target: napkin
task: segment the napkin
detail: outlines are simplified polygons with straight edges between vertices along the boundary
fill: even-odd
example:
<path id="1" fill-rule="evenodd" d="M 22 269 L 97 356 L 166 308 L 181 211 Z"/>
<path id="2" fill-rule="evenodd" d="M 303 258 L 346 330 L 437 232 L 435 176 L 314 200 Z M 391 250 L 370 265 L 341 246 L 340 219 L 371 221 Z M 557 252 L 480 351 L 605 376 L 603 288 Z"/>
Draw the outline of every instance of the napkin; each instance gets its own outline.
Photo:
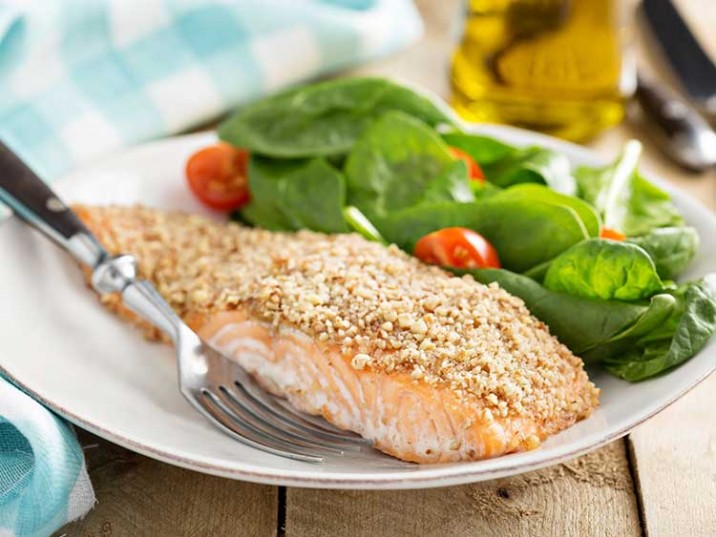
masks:
<path id="1" fill-rule="evenodd" d="M 422 31 L 421 20 L 410 0 L 4 0 L 0 5 L 0 138 L 48 181 L 69 169 L 118 148 L 149 139 L 174 134 L 216 118 L 233 107 L 289 85 L 390 53 L 418 38 Z M 81 450 L 70 426 L 0 376 L 0 537 L 46 535 L 89 510 L 95 502 Z"/>
<path id="2" fill-rule="evenodd" d="M 412 42 L 422 32 L 421 20 L 410 0 L 11 0 L 0 7 L 0 136 L 44 178 L 51 178 L 76 165 L 126 145 L 179 132 L 216 118 L 231 107 L 294 83 L 380 56 Z"/>
<path id="3" fill-rule="evenodd" d="M 46 536 L 67 522 L 84 514 L 94 505 L 95 497 L 85 466 L 83 452 L 69 425 L 0 376 L 0 535 L 4 537 L 21 536 Z"/>

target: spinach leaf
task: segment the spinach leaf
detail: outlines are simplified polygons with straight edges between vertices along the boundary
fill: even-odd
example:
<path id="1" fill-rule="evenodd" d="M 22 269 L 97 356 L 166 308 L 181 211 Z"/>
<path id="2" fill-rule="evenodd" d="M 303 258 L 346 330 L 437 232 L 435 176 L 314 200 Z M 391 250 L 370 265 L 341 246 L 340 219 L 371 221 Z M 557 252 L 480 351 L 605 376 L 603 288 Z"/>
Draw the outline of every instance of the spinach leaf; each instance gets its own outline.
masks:
<path id="1" fill-rule="evenodd" d="M 628 211 L 625 217 L 622 231 L 629 236 L 636 236 L 645 234 L 656 227 L 677 226 L 684 226 L 684 220 L 672 202 L 669 194 L 644 179 L 641 175 L 637 174 L 634 178 L 631 198 Z"/>
<path id="2" fill-rule="evenodd" d="M 250 202 L 234 213 L 234 219 L 252 225 L 275 231 L 289 230 L 294 229 L 290 216 L 285 214 L 282 206 L 281 193 L 286 179 L 307 165 L 308 160 L 289 160 L 275 161 L 254 155 L 250 159 L 248 169 L 248 180 L 251 197 Z"/>
<path id="3" fill-rule="evenodd" d="M 412 252 L 417 241 L 426 234 L 447 227 L 465 227 L 475 230 L 489 240 L 497 250 L 502 266 L 518 272 L 523 271 L 553 258 L 571 246 L 586 239 L 588 235 L 577 213 L 569 207 L 556 206 L 532 200 L 510 199 L 500 200 L 498 195 L 482 198 L 472 203 L 462 203 L 448 202 L 425 204 L 394 212 L 375 224 L 388 241 L 393 242 L 408 252 Z"/>
<path id="4" fill-rule="evenodd" d="M 427 182 L 422 196 L 421 203 L 442 202 L 440 201 L 452 200 L 460 202 L 469 202 L 474 201 L 475 195 L 470 183 L 468 176 L 468 171 L 466 163 L 461 160 L 456 160 L 449 164 L 442 174 Z"/>
<path id="5" fill-rule="evenodd" d="M 498 199 L 521 199 L 527 201 L 538 201 L 557 206 L 567 206 L 574 210 L 579 216 L 587 232 L 590 237 L 598 237 L 601 226 L 600 217 L 594 208 L 588 203 L 576 197 L 564 195 L 542 185 L 534 184 L 519 184 L 500 191 Z"/>
<path id="6" fill-rule="evenodd" d="M 600 346 L 614 338 L 639 321 L 649 310 L 649 306 L 616 301 L 607 301 L 570 295 L 549 290 L 528 277 L 502 269 L 478 269 L 469 271 L 477 280 L 483 283 L 497 282 L 502 288 L 523 300 L 530 311 L 539 319 L 548 325 L 550 332 L 571 349 L 577 355 Z M 463 274 L 467 271 L 455 271 Z"/>
<path id="7" fill-rule="evenodd" d="M 657 271 L 662 279 L 674 279 L 682 272 L 695 256 L 699 246 L 699 235 L 693 227 L 666 227 L 654 229 L 646 235 L 630 238 L 628 242 L 634 243 L 646 250 L 654 261 Z"/>
<path id="8" fill-rule="evenodd" d="M 443 139 L 448 145 L 459 148 L 466 152 L 481 166 L 486 166 L 502 159 L 513 153 L 515 149 L 514 147 L 503 143 L 493 138 L 485 136 L 468 134 L 459 132 L 450 132 L 442 135 Z"/>
<path id="9" fill-rule="evenodd" d="M 667 371 L 695 355 L 706 345 L 716 330 L 716 275 L 711 274 L 698 282 L 687 284 L 680 289 L 677 295 L 680 302 L 678 313 L 670 322 L 665 323 L 665 330 L 657 331 L 660 337 L 646 334 L 629 353 L 609 357 L 606 361 L 607 368 L 611 373 L 630 381 L 639 381 Z"/>
<path id="10" fill-rule="evenodd" d="M 663 289 L 663 285 L 658 275 L 654 263 L 646 251 L 634 244 L 613 241 L 595 238 L 587 240 L 575 245 L 560 255 L 553 261 L 544 278 L 544 286 L 551 290 L 578 296 L 608 300 L 634 301 L 644 299 Z"/>
<path id="11" fill-rule="evenodd" d="M 605 226 L 618 230 L 623 230 L 624 220 L 628 211 L 631 194 L 632 184 L 642 147 L 640 143 L 635 141 L 629 141 L 618 157 L 612 164 L 604 168 L 579 167 L 574 174 L 578 183 L 578 195 L 595 206 L 602 216 Z"/>
<path id="12" fill-rule="evenodd" d="M 690 358 L 704 347 L 716 330 L 716 275 L 709 275 L 701 281 L 685 285 L 673 294 L 662 293 L 654 296 L 648 304 L 635 304 L 611 300 L 602 300 L 569 295 L 548 290 L 526 276 L 499 269 L 480 269 L 471 271 L 453 270 L 461 274 L 468 272 L 482 283 L 497 282 L 503 289 L 523 299 L 529 310 L 538 318 L 549 326 L 550 332 L 588 363 L 604 362 L 611 373 L 630 381 L 638 381 L 663 372 Z"/>
<path id="13" fill-rule="evenodd" d="M 569 161 L 565 155 L 546 149 L 538 147 L 519 148 L 505 157 L 492 163 L 484 164 L 480 163 L 487 180 L 498 186 L 503 187 L 523 183 L 540 183 L 545 184 L 554 190 L 563 194 L 571 196 L 576 195 L 577 187 L 575 179 L 572 175 Z"/>
<path id="14" fill-rule="evenodd" d="M 491 197 L 505 190 L 499 187 L 498 187 L 487 181 L 483 183 L 478 181 L 472 181 L 472 179 L 469 183 L 475 199 L 480 199 L 484 198 Z"/>
<path id="15" fill-rule="evenodd" d="M 522 274 L 538 282 L 542 283 L 551 264 L 553 260 L 551 259 L 534 266 L 522 273 Z"/>
<path id="16" fill-rule="evenodd" d="M 449 152 L 447 147 L 433 129 L 420 121 L 400 112 L 388 112 L 379 118 L 356 143 L 349 155 L 345 167 L 349 203 L 357 207 L 370 219 L 376 220 L 398 210 L 427 201 L 445 200 L 468 201 L 473 198 L 465 165 L 456 161 Z"/>
<path id="17" fill-rule="evenodd" d="M 307 161 L 278 161 L 252 156 L 249 166 L 249 186 L 251 193 L 251 202 L 240 210 L 241 219 L 255 225 L 271 230 L 297 230 L 305 228 L 328 233 L 339 233 L 349 231 L 343 216 L 342 209 L 345 204 L 345 188 L 343 175 L 323 159 L 318 158 Z"/>
<path id="18" fill-rule="evenodd" d="M 632 350 L 640 338 L 650 337 L 663 331 L 663 327 L 669 324 L 670 320 L 678 310 L 678 302 L 670 293 L 659 293 L 651 298 L 648 307 L 633 325 L 627 327 L 617 334 L 593 348 L 582 351 L 581 358 L 586 362 L 602 362 L 611 358 L 624 355 Z"/>
<path id="19" fill-rule="evenodd" d="M 254 153 L 279 158 L 290 158 L 340 155 L 348 153 L 356 141 L 376 118 L 390 110 L 400 110 L 433 126 L 444 123 L 451 124 L 452 120 L 429 99 L 408 88 L 384 79 L 374 78 L 345 78 L 295 88 L 260 100 L 243 107 L 218 127 L 219 137 L 235 146 L 247 148 Z"/>
<path id="20" fill-rule="evenodd" d="M 388 244 L 375 227 L 365 216 L 360 210 L 353 206 L 348 206 L 343 209 L 343 214 L 346 222 L 351 229 L 367 239 L 372 241 L 379 242 L 387 246 Z"/>
<path id="21" fill-rule="evenodd" d="M 572 175 L 569 161 L 566 156 L 550 150 L 536 146 L 524 148 L 519 148 L 505 144 L 491 137 L 462 133 L 451 132 L 442 135 L 447 144 L 461 149 L 469 154 L 482 168 L 488 181 L 498 186 L 503 187 L 524 183 L 538 183 L 545 184 L 554 190 L 570 196 L 576 195 L 577 189 L 576 181 Z"/>
<path id="22" fill-rule="evenodd" d="M 673 205 L 668 194 L 650 183 L 638 174 L 637 165 L 642 147 L 639 142 L 629 141 L 615 162 L 604 168 L 581 167 L 576 170 L 575 175 L 578 187 L 578 196 L 595 206 L 601 215 L 605 226 L 622 232 L 629 236 L 641 235 L 656 227 L 682 224 L 682 219 Z"/>

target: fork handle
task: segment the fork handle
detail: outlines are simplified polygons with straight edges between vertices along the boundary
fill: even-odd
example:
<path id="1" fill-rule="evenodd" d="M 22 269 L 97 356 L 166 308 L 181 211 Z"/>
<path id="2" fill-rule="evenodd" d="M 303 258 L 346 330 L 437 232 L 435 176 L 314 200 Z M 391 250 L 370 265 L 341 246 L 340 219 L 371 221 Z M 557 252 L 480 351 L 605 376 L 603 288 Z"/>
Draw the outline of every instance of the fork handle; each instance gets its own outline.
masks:
<path id="1" fill-rule="evenodd" d="M 10 207 L 18 217 L 51 239 L 65 249 L 79 261 L 94 268 L 107 258 L 107 253 L 97 240 L 81 222 L 73 211 L 15 154 L 0 140 L 0 200 Z"/>
<path id="2" fill-rule="evenodd" d="M 18 217 L 57 243 L 81 262 L 92 268 L 92 286 L 101 294 L 116 292 L 122 293 L 124 303 L 133 311 L 167 333 L 176 341 L 181 321 L 148 281 L 136 280 L 136 262 L 132 255 L 110 256 L 93 235 L 82 223 L 74 212 L 16 155 L 0 140 L 0 200 L 7 204 Z"/>

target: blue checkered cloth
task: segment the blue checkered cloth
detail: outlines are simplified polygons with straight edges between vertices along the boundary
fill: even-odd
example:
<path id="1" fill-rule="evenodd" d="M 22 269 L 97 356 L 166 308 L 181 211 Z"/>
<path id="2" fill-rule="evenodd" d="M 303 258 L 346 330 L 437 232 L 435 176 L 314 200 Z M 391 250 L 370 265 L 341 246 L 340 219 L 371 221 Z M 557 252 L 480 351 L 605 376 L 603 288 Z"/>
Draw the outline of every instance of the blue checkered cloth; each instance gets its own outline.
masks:
<path id="1" fill-rule="evenodd" d="M 0 137 L 44 178 L 51 180 L 68 169 L 123 146 L 179 132 L 216 118 L 236 105 L 297 82 L 383 55 L 416 40 L 423 28 L 411 0 L 1 0 L 0 5 Z M 69 426 L 0 376 L 0 537 L 48 535 L 66 522 L 86 513 L 95 502 L 82 452 Z"/>
<path id="2" fill-rule="evenodd" d="M 411 0 L 29 0 L 15 8 L 0 4 L 0 137 L 44 177 L 51 178 L 75 165 L 123 146 L 182 131 L 212 119 L 238 104 L 302 80 L 386 54 L 418 38 L 423 27 Z"/>
<path id="3" fill-rule="evenodd" d="M 69 424 L 52 413 L 0 376 L 0 536 L 46 536 L 69 521 L 84 515 L 95 504 L 95 496 L 86 470 L 83 452 Z"/>

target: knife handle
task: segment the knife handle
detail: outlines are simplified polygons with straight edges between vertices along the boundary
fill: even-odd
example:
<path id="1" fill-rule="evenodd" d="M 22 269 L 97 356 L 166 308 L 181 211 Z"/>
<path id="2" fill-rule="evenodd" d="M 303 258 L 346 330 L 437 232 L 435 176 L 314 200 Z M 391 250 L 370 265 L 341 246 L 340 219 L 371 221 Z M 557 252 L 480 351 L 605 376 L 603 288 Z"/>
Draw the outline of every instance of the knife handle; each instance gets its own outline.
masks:
<path id="1" fill-rule="evenodd" d="M 705 119 L 692 107 L 681 100 L 673 93 L 659 87 L 640 76 L 637 83 L 636 97 L 645 115 L 651 122 L 656 134 L 657 140 L 670 158 L 682 166 L 692 171 L 702 171 L 716 164 L 716 134 Z"/>
<path id="2" fill-rule="evenodd" d="M 54 241 L 70 253 L 79 261 L 93 268 L 107 258 L 107 253 L 85 226 L 81 222 L 73 211 L 16 155 L 0 140 L 0 200 L 10 207 L 18 217 Z"/>

